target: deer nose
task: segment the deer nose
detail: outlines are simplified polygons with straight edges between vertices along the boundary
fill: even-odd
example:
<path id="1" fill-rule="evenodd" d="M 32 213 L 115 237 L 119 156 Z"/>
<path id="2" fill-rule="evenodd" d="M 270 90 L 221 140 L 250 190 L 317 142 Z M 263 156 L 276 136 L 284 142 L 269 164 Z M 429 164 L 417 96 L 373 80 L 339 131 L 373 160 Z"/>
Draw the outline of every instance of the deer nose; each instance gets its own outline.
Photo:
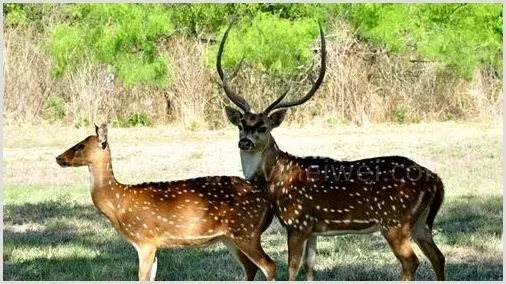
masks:
<path id="1" fill-rule="evenodd" d="M 60 155 L 61 156 L 56 157 L 56 162 L 61 166 L 66 166 L 67 164 L 67 163 L 64 158 L 64 157 Z"/>
<path id="2" fill-rule="evenodd" d="M 238 147 L 242 150 L 249 150 L 254 146 L 253 142 L 249 139 L 245 138 L 243 138 L 239 140 Z"/>

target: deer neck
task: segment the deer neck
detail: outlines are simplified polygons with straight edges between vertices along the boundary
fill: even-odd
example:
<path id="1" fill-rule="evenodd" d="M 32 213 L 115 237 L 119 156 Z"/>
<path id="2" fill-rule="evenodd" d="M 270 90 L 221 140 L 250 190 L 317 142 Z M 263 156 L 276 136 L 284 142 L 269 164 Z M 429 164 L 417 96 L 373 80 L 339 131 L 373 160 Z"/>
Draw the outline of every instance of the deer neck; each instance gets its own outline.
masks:
<path id="1" fill-rule="evenodd" d="M 261 150 L 252 152 L 250 151 L 240 151 L 241 161 L 243 173 L 247 180 L 252 181 L 263 183 L 269 180 L 272 169 L 276 162 L 276 160 L 280 153 L 280 151 L 273 137 L 270 136 L 269 140 L 265 147 Z"/>
<path id="2" fill-rule="evenodd" d="M 91 188 L 92 198 L 95 200 L 96 197 L 105 191 L 114 187 L 118 185 L 113 172 L 111 160 L 110 153 L 107 153 L 104 158 L 98 161 L 93 162 L 88 166 L 91 178 Z"/>

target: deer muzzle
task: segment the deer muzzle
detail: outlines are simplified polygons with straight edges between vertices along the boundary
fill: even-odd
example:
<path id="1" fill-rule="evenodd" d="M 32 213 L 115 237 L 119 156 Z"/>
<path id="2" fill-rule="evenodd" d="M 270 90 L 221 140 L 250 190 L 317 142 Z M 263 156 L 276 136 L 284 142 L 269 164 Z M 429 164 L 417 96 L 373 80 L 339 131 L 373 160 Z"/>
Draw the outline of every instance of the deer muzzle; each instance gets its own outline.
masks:
<path id="1" fill-rule="evenodd" d="M 69 164 L 63 155 L 59 155 L 61 156 L 56 157 L 56 161 L 61 167 L 65 167 L 69 166 Z"/>
<path id="2" fill-rule="evenodd" d="M 250 139 L 246 138 L 241 138 L 239 141 L 238 146 L 241 150 L 245 150 L 246 151 L 251 150 L 254 146 L 254 144 Z"/>

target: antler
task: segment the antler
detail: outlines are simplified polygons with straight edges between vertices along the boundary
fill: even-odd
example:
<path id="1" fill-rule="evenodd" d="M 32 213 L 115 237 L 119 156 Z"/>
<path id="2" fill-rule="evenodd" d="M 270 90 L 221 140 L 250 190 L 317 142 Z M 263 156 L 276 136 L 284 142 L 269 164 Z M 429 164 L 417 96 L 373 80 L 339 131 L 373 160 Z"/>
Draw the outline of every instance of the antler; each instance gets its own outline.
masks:
<path id="1" fill-rule="evenodd" d="M 289 90 L 288 88 L 285 92 L 272 103 L 263 111 L 267 114 L 276 107 L 276 105 L 280 103 L 284 98 L 287 94 Z"/>
<path id="2" fill-rule="evenodd" d="M 228 84 L 228 80 L 224 73 L 222 69 L 221 63 L 221 59 L 225 43 L 229 32 L 235 20 L 236 19 L 232 19 L 232 20 L 224 35 L 219 47 L 216 66 L 220 77 L 223 83 L 223 87 L 225 92 L 229 99 L 245 112 L 249 112 L 251 108 L 247 101 L 236 93 Z"/>
<path id="3" fill-rule="evenodd" d="M 326 67 L 326 48 L 324 34 L 319 22 L 319 27 L 321 43 L 321 65 L 320 69 L 319 76 L 313 86 L 306 95 L 298 100 L 284 103 L 280 103 L 285 96 L 286 96 L 286 92 L 283 94 L 270 105 L 266 108 L 264 112 L 267 113 L 275 109 L 281 108 L 285 108 L 299 105 L 305 102 L 311 98 L 315 93 L 318 89 L 323 81 L 325 75 Z"/>

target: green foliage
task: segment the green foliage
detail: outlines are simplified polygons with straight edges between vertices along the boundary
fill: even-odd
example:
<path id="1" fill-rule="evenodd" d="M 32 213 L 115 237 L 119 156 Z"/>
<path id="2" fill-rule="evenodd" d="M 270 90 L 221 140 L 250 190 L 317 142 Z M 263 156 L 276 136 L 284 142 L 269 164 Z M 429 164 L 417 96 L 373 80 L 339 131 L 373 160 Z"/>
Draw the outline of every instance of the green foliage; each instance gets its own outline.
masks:
<path id="1" fill-rule="evenodd" d="M 281 3 L 259 4 L 228 3 L 224 4 L 51 4 L 4 4 L 5 23 L 6 27 L 35 27 L 41 31 L 49 30 L 49 37 L 45 45 L 54 62 L 53 75 L 61 75 L 65 72 L 75 70 L 84 60 L 89 59 L 111 66 L 114 73 L 128 86 L 143 84 L 168 85 L 170 76 L 170 62 L 159 53 L 156 47 L 158 41 L 176 32 L 187 37 L 195 37 L 200 40 L 214 37 L 219 40 L 233 15 L 239 19 L 237 25 L 232 29 L 224 57 L 224 67 L 235 66 L 242 57 L 254 67 L 274 73 L 284 73 L 306 63 L 310 55 L 308 46 L 317 38 L 317 20 L 325 24 L 337 17 L 344 17 L 358 29 L 358 36 L 381 48 L 406 54 L 414 58 L 433 60 L 448 65 L 464 77 L 469 78 L 475 68 L 490 68 L 502 75 L 502 4 L 303 4 Z M 209 68 L 214 68 L 216 45 L 203 58 Z"/>
<path id="2" fill-rule="evenodd" d="M 394 111 L 393 121 L 399 124 L 402 124 L 406 122 L 407 110 L 404 108 L 400 108 Z"/>
<path id="3" fill-rule="evenodd" d="M 256 68 L 274 73 L 284 73 L 292 71 L 305 63 L 311 57 L 310 46 L 318 34 L 318 27 L 316 22 L 310 19 L 301 19 L 297 21 L 292 21 L 285 19 L 281 19 L 268 13 L 259 13 L 252 21 L 242 20 L 235 25 L 230 32 L 227 41 L 222 61 L 224 67 L 229 67 L 236 66 L 243 57 L 248 63 Z M 218 43 L 212 52 L 208 54 L 208 64 L 214 67 L 218 47 Z M 223 26 L 218 35 L 223 35 L 227 26 Z"/>
<path id="4" fill-rule="evenodd" d="M 129 86 L 141 83 L 154 83 L 162 86 L 167 84 L 167 60 L 159 55 L 156 48 L 156 42 L 163 37 L 172 33 L 173 29 L 168 15 L 161 5 L 141 4 L 81 4 L 66 7 L 72 13 L 73 19 L 67 23 L 62 23 L 55 26 L 46 45 L 55 62 L 54 74 L 60 75 L 68 69 L 77 67 L 77 63 L 89 57 L 111 66 L 120 79 Z"/>
<path id="5" fill-rule="evenodd" d="M 493 67 L 497 72 L 502 73 L 502 4 L 362 4 L 360 5 L 344 5 L 340 12 L 348 18 L 358 29 L 360 35 L 378 45 L 393 51 L 404 52 L 410 52 L 419 57 L 426 58 L 448 64 L 463 76 L 469 78 L 475 68 Z"/>
<path id="6" fill-rule="evenodd" d="M 277 3 L 269 4 L 251 3 L 249 4 L 238 3 L 234 4 L 172 4 L 169 9 L 173 23 L 182 33 L 200 36 L 203 34 L 213 34 L 225 25 L 227 25 L 232 17 L 252 19 L 259 14 L 263 13 L 272 15 L 282 19 L 296 20 L 301 19 L 316 19 L 326 22 L 327 11 L 332 11 L 331 7 L 337 6 L 335 5 L 311 4 L 283 4 Z"/>
<path id="7" fill-rule="evenodd" d="M 64 101 L 60 98 L 56 97 L 53 97 L 49 99 L 48 98 L 47 105 L 48 110 L 47 113 L 49 117 L 49 120 L 54 121 L 62 120 L 65 117 L 66 113 Z"/>
<path id="8" fill-rule="evenodd" d="M 92 124 L 89 118 L 84 116 L 78 116 L 75 122 L 74 123 L 74 127 L 79 128 L 86 127 L 90 127 Z"/>
<path id="9" fill-rule="evenodd" d="M 187 130 L 194 131 L 200 130 L 204 128 L 204 126 L 201 121 L 196 120 L 192 120 L 188 122 L 185 127 Z"/>
<path id="10" fill-rule="evenodd" d="M 234 4 L 172 4 L 169 9 L 171 12 L 171 19 L 175 27 L 177 27 L 179 32 L 195 36 L 198 36 L 202 34 L 209 34 L 216 30 L 219 27 L 227 22 L 227 16 L 234 14 Z"/>
<path id="11" fill-rule="evenodd" d="M 25 10 L 22 5 L 18 4 L 5 4 L 4 9 L 4 14 L 5 20 L 4 24 L 7 26 L 26 26 L 28 21 L 27 20 L 27 14 Z"/>
<path id="12" fill-rule="evenodd" d="M 151 119 L 149 117 L 146 113 L 140 112 L 135 112 L 137 113 L 133 113 L 126 117 L 118 117 L 116 121 L 116 124 L 121 127 L 125 127 L 144 126 L 148 126 L 152 125 Z"/>
<path id="13" fill-rule="evenodd" d="M 70 64 L 83 59 L 88 55 L 89 49 L 86 48 L 84 39 L 81 35 L 81 30 L 77 29 L 66 24 L 61 24 L 53 28 L 47 44 L 47 50 L 53 58 L 54 62 L 54 66 L 52 70 L 53 74 L 57 76 L 62 75 L 69 65 Z"/>
<path id="14" fill-rule="evenodd" d="M 54 4 L 4 4 L 4 23 L 6 27 L 28 28 L 29 27 L 34 28 L 40 31 L 43 31 L 47 28 L 51 28 L 50 23 L 51 16 L 59 12 L 59 8 Z"/>

